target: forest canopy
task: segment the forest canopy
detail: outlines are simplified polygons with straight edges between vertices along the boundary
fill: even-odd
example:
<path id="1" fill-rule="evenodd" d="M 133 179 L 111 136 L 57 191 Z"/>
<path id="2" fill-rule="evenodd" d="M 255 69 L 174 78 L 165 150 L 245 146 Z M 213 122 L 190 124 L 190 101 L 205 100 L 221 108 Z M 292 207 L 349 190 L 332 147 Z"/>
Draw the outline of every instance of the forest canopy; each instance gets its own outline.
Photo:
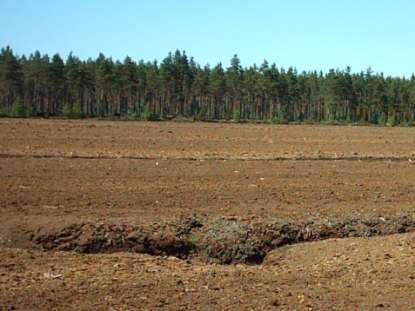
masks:
<path id="1" fill-rule="evenodd" d="M 325 73 L 321 71 L 298 72 L 293 66 L 285 69 L 265 61 L 260 65 L 242 66 L 237 54 L 233 56 L 229 65 L 201 66 L 183 51 L 168 54 L 161 62 L 136 61 L 127 56 L 122 62 L 101 54 L 95 59 L 82 60 L 71 53 L 65 60 L 58 54 L 50 56 L 37 51 L 27 56 L 17 56 L 10 47 L 1 48 L 0 59 L 0 116 L 22 116 L 113 117 L 154 120 L 182 117 L 200 120 L 253 120 L 279 123 L 294 122 L 360 122 L 378 124 L 412 124 L 415 120 L 415 75 L 409 78 L 385 76 L 381 73 L 375 73 L 370 69 L 354 74 L 348 66 L 344 70 L 332 69 Z"/>

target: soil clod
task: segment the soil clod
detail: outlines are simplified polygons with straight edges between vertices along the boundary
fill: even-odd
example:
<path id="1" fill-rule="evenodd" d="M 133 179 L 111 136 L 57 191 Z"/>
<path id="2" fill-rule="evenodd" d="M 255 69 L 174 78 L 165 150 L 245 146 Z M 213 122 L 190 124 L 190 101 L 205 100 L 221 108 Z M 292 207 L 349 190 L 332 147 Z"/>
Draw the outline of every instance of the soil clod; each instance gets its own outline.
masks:
<path id="1" fill-rule="evenodd" d="M 191 257 L 200 257 L 203 261 L 224 264 L 240 263 L 253 264 L 258 264 L 262 262 L 269 251 L 282 246 L 299 243 L 323 240 L 330 238 L 365 237 L 403 233 L 415 230 L 415 218 L 409 214 L 389 218 L 375 217 L 360 219 L 352 219 L 339 221 L 333 220 L 311 220 L 300 222 L 292 222 L 277 220 L 261 223 L 246 223 L 242 221 L 221 219 L 202 221 L 195 217 L 188 218 L 162 226 L 146 227 L 129 224 L 93 223 L 73 224 L 49 231 L 44 228 L 33 234 L 31 239 L 33 244 L 46 250 L 53 250 L 74 251 L 82 253 L 104 253 L 120 251 L 143 253 L 154 255 L 168 255 L 183 259 Z"/>

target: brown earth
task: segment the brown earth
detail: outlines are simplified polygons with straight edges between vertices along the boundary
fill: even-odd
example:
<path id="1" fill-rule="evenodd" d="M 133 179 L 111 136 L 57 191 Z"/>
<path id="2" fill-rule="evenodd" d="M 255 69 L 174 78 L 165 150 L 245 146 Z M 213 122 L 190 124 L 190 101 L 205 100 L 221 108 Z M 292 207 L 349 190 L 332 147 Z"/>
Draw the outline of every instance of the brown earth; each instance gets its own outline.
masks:
<path id="1" fill-rule="evenodd" d="M 316 223 L 344 223 L 348 226 L 358 219 L 369 219 L 377 225 L 392 221 L 394 225 L 381 230 L 363 231 L 353 237 L 412 231 L 410 224 L 400 231 L 402 214 L 415 216 L 415 164 L 415 129 L 349 126 L 285 126 L 242 124 L 118 122 L 87 120 L 0 119 L 0 301 L 0 309 L 99 309 L 110 310 L 151 309 L 314 309 L 410 309 L 414 305 L 415 279 L 415 241 L 412 233 L 365 238 L 332 239 L 277 248 L 267 246 L 264 262 L 258 265 L 220 265 L 208 263 L 200 256 L 187 256 L 185 261 L 165 256 L 177 254 L 166 250 L 178 237 L 166 234 L 165 226 L 195 217 L 205 223 L 201 245 L 211 242 L 206 232 L 216 234 L 218 224 L 223 224 L 221 234 L 234 224 L 253 227 L 240 235 L 250 240 L 257 227 L 273 221 L 297 225 L 313 219 Z M 56 243 L 56 239 L 39 239 L 39 233 L 59 233 L 75 225 L 105 223 L 111 228 L 120 222 L 129 226 L 152 227 L 150 255 L 132 253 L 126 248 L 114 249 L 112 254 L 88 254 L 47 250 L 44 241 Z M 318 232 L 316 238 L 348 237 L 350 233 L 325 235 Z"/>
<path id="2" fill-rule="evenodd" d="M 2 119 L 0 123 L 0 152 L 7 154 L 17 154 L 44 155 L 128 157 L 183 158 L 207 158 L 254 159 L 306 157 L 315 158 L 327 156 L 336 157 L 362 157 L 366 156 L 385 157 L 415 157 L 415 139 L 413 128 L 391 127 L 333 126 L 301 125 L 269 125 L 247 124 L 152 122 L 129 122 L 53 120 Z"/>

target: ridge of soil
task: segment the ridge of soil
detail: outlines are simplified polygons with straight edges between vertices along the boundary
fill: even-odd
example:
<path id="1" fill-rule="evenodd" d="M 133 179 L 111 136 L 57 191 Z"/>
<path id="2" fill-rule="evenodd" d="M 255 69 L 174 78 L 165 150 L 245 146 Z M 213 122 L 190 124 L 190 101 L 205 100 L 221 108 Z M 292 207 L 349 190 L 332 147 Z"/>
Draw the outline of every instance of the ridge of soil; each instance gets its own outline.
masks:
<path id="1" fill-rule="evenodd" d="M 311 242 L 334 238 L 381 236 L 415 231 L 415 218 L 409 214 L 404 214 L 392 218 L 370 217 L 356 219 L 328 220 L 314 219 L 298 222 L 292 222 L 280 220 L 271 220 L 261 223 L 248 223 L 232 219 L 204 220 L 194 217 L 184 219 L 180 221 L 151 227 L 122 223 L 100 222 L 75 223 L 55 228 L 43 227 L 27 233 L 34 247 L 39 247 L 45 250 L 74 251 L 81 253 L 94 253 L 129 252 L 142 253 L 152 255 L 162 255 L 173 256 L 183 259 L 197 257 L 208 263 L 231 264 L 237 263 L 256 264 L 262 263 L 267 253 L 277 248 L 288 245 L 306 242 Z"/>

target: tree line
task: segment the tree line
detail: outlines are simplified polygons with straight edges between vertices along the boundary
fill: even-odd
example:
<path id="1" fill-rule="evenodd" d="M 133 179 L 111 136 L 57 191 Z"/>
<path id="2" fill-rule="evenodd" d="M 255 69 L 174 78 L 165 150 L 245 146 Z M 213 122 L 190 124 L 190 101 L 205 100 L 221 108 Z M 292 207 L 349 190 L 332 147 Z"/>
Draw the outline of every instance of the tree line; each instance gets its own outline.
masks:
<path id="1" fill-rule="evenodd" d="M 299 72 L 293 67 L 285 69 L 265 61 L 259 66 L 242 67 L 238 56 L 234 55 L 226 68 L 222 64 L 201 66 L 180 50 L 170 54 L 160 62 L 135 61 L 128 56 L 121 62 L 101 54 L 95 59 L 82 60 L 71 53 L 64 61 L 58 53 L 51 57 L 38 51 L 28 56 L 15 54 L 9 46 L 0 50 L 0 116 L 27 116 L 114 117 L 151 120 L 177 118 L 190 118 L 200 120 L 247 120 L 268 121 L 277 123 L 296 122 L 361 122 L 377 124 L 409 124 L 415 122 L 415 75 L 409 78 L 385 76 L 381 73 L 374 73 L 371 69 L 358 73 L 352 73 L 349 66 L 343 70 L 333 69 L 325 73 L 319 71 Z"/>

